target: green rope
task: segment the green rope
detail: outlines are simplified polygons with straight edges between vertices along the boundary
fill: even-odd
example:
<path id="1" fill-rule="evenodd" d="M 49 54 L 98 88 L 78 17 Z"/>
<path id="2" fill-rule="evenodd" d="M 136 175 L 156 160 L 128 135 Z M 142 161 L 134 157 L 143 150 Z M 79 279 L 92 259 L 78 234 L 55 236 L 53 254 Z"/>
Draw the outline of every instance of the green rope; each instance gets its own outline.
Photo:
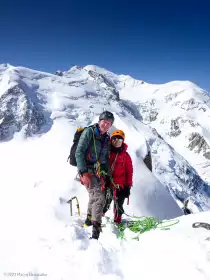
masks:
<path id="1" fill-rule="evenodd" d="M 178 219 L 159 221 L 156 217 L 138 216 L 130 215 L 124 212 L 124 216 L 125 215 L 133 219 L 137 219 L 136 221 L 134 220 L 126 221 L 128 222 L 124 225 L 122 224 L 116 225 L 113 220 L 113 222 L 110 223 L 112 223 L 117 226 L 117 227 L 119 231 L 119 235 L 120 239 L 125 239 L 124 232 L 127 227 L 130 230 L 135 233 L 139 233 L 139 235 L 145 232 L 149 231 L 153 229 L 168 230 L 172 226 L 180 222 L 179 221 Z M 110 175 L 110 178 L 111 182 L 114 187 L 114 188 L 118 189 L 119 187 L 118 185 L 114 183 L 113 179 Z M 106 176 L 108 175 L 105 171 L 101 170 L 100 171 L 100 175 L 102 176 Z M 136 237 L 132 239 L 134 239 L 139 240 L 139 236 Z M 108 195 L 111 195 L 110 189 L 108 189 L 109 191 Z"/>
<path id="2" fill-rule="evenodd" d="M 107 174 L 104 170 L 100 170 L 100 175 L 106 177 L 104 176 L 109 176 L 111 182 L 114 187 L 114 188 L 119 189 L 119 185 L 115 184 L 112 177 Z"/>
<path id="3" fill-rule="evenodd" d="M 119 238 L 121 239 L 125 239 L 124 231 L 127 228 L 131 231 L 135 233 L 139 233 L 139 235 L 145 232 L 149 231 L 153 229 L 168 230 L 172 226 L 180 222 L 178 221 L 180 220 L 176 219 L 166 220 L 160 221 L 156 218 L 151 216 L 138 216 L 130 215 L 124 212 L 124 215 L 131 218 L 137 220 L 128 220 L 124 225 L 123 223 L 119 224 L 120 225 L 114 223 L 116 222 L 109 220 L 111 219 L 107 217 L 110 223 L 114 224 L 118 229 L 119 231 Z M 110 196 L 111 194 L 110 188 L 106 195 Z M 134 239 L 139 240 L 139 236 L 136 237 L 132 239 Z"/>
<path id="4" fill-rule="evenodd" d="M 97 167 L 96 170 L 99 174 L 101 176 L 107 176 L 108 174 L 104 171 L 100 169 L 100 163 L 98 159 L 98 153 L 97 155 L 96 145 L 94 131 L 92 127 L 91 130 L 92 128 L 93 138 L 94 152 L 95 152 L 96 160 Z M 114 184 L 112 177 L 111 180 L 113 183 Z"/>
<path id="5" fill-rule="evenodd" d="M 161 221 L 161 223 L 157 218 L 153 217 L 151 217 L 141 216 L 141 217 L 126 215 L 134 218 L 134 217 L 139 219 L 140 217 L 140 220 L 132 220 L 128 221 L 124 224 L 122 224 L 116 225 L 119 231 L 119 238 L 125 240 L 125 236 L 124 232 L 127 228 L 131 231 L 135 233 L 139 233 L 140 234 L 136 237 L 132 239 L 140 240 L 139 239 L 139 235 L 143 233 L 149 231 L 153 229 L 157 229 L 164 230 L 171 229 L 168 227 L 170 227 L 178 223 L 179 221 L 178 219 L 172 220 Z M 114 221 L 113 224 L 115 224 Z M 166 224 L 168 225 L 163 225 Z"/>

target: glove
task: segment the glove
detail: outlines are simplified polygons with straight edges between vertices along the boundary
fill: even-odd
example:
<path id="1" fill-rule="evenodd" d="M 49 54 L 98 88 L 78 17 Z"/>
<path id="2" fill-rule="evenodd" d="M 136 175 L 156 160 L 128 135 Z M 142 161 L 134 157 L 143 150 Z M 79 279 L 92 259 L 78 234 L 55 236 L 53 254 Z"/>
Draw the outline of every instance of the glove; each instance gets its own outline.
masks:
<path id="1" fill-rule="evenodd" d="M 128 198 L 130 196 L 130 192 L 131 186 L 125 186 L 125 188 L 123 190 L 123 194 L 125 198 Z"/>
<path id="2" fill-rule="evenodd" d="M 90 188 L 91 182 L 91 174 L 90 174 L 86 172 L 81 176 L 81 183 L 85 185 L 86 188 Z"/>
<path id="3" fill-rule="evenodd" d="M 105 185 L 106 189 L 108 186 L 109 188 L 111 184 L 111 180 L 110 176 L 106 175 L 105 178 Z"/>

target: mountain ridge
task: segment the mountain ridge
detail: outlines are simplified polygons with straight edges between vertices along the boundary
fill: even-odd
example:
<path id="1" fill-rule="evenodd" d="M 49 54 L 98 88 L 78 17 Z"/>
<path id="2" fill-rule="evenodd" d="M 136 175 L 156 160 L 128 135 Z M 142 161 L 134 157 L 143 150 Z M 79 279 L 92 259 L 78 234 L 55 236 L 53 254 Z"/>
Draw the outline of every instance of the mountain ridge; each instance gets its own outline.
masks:
<path id="1" fill-rule="evenodd" d="M 209 159 L 210 151 L 210 122 L 208 122 L 210 114 L 208 93 L 190 82 L 183 82 L 175 81 L 157 86 L 141 80 L 136 80 L 129 76 L 115 74 L 103 68 L 90 65 L 84 67 L 74 66 L 66 72 L 59 71 L 55 74 L 46 73 L 23 67 L 16 67 L 5 64 L 0 66 L 0 141 L 7 141 L 13 139 L 16 134 L 22 133 L 23 137 L 34 137 L 50 131 L 55 122 L 66 118 L 69 123 L 75 126 L 88 125 L 101 113 L 101 107 L 110 110 L 122 118 L 127 117 L 132 124 L 140 122 L 149 128 L 148 140 L 154 161 L 156 175 L 182 202 L 194 190 L 194 195 L 202 194 L 198 198 L 201 209 L 206 209 L 209 202 L 209 195 L 208 183 L 210 179 L 210 163 Z M 164 151 L 169 156 L 161 163 L 160 154 Z M 179 107 L 189 101 L 188 107 Z M 179 190 L 178 185 L 182 185 L 182 190 Z M 144 129 L 141 125 L 140 131 Z"/>

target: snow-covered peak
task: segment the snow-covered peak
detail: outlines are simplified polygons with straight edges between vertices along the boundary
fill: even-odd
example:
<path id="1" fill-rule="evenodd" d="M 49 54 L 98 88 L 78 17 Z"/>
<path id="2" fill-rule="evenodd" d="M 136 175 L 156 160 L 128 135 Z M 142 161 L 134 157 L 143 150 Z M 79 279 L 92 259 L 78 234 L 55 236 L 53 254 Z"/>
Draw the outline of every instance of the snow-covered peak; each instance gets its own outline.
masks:
<path id="1" fill-rule="evenodd" d="M 5 64 L 0 64 L 0 73 L 8 69 L 8 68 L 12 68 L 13 66 L 7 63 L 3 63 Z"/>
<path id="2" fill-rule="evenodd" d="M 163 84 L 151 84 L 141 81 L 135 80 L 129 77 L 121 90 L 120 95 L 122 99 L 129 99 L 135 102 L 144 102 L 151 99 L 157 99 L 157 102 L 161 101 L 164 103 L 169 99 L 173 101 L 176 99 L 180 98 L 181 100 L 193 98 L 199 98 L 205 101 L 205 91 L 194 84 L 188 81 L 175 81 Z"/>
<path id="3" fill-rule="evenodd" d="M 100 74 L 107 75 L 107 74 L 111 75 L 115 75 L 115 74 L 111 72 L 104 68 L 96 66 L 97 65 L 88 65 L 83 68 L 84 69 L 87 71 L 92 71 L 96 72 Z"/>

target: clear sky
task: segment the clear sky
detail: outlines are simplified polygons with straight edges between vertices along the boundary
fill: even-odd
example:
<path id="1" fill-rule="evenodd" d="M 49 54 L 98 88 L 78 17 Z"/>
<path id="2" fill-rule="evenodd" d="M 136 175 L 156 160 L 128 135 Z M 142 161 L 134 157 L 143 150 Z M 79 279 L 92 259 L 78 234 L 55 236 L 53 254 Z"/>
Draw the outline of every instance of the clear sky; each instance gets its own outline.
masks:
<path id="1" fill-rule="evenodd" d="M 9 63 L 15 66 L 22 66 L 53 73 L 57 70 L 67 70 L 73 65 L 81 65 L 94 64 L 119 74 L 128 74 L 138 79 L 142 79 L 151 83 L 162 83 L 174 80 L 189 80 L 210 91 L 210 1 L 187 0 L 166 1 L 158 0 L 148 1 L 132 0 L 128 1 L 108 0 L 104 1 L 78 0 L 59 1 L 37 0 L 0 0 L 0 63 Z"/>

